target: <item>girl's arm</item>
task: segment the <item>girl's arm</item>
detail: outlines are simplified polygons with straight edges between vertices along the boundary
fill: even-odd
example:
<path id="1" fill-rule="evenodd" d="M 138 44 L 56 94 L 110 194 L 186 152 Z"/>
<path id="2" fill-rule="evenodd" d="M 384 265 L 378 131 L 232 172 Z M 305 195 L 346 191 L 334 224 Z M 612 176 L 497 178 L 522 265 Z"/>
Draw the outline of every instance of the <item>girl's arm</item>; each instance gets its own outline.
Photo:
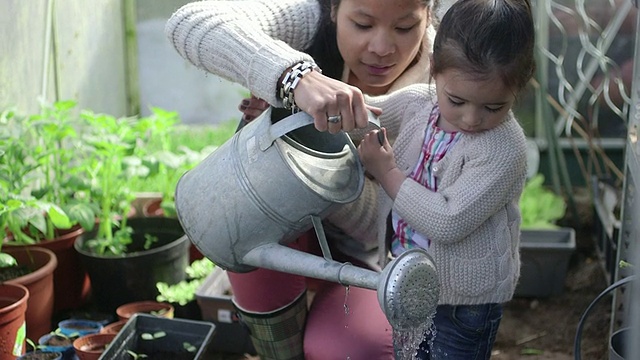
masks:
<path id="1" fill-rule="evenodd" d="M 277 82 L 284 72 L 294 64 L 302 60 L 313 61 L 310 56 L 300 51 L 309 47 L 319 26 L 321 12 L 318 0 L 250 0 L 248 1 L 196 1 L 183 6 L 172 15 L 165 26 L 165 33 L 180 55 L 199 68 L 246 87 L 255 95 L 273 105 L 281 106 L 281 101 L 276 95 Z"/>

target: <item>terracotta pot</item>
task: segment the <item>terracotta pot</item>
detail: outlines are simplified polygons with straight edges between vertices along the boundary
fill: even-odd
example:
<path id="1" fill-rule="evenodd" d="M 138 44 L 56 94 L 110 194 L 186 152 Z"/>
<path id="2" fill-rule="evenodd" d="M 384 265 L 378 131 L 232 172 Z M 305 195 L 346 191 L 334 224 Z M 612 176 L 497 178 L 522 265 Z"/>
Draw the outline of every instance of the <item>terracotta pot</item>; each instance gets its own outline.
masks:
<path id="1" fill-rule="evenodd" d="M 145 313 L 158 316 L 159 317 L 170 318 L 174 318 L 174 308 L 170 303 L 151 301 L 141 301 L 124 304 L 120 306 L 115 310 L 120 320 L 127 320 L 137 313 Z"/>
<path id="2" fill-rule="evenodd" d="M 162 197 L 158 199 L 153 199 L 148 201 L 143 204 L 142 208 L 143 216 L 148 217 L 155 217 L 164 216 L 164 212 L 161 206 L 162 201 Z"/>
<path id="3" fill-rule="evenodd" d="M 4 247 L 3 252 L 10 254 L 17 260 L 18 264 L 28 266 L 32 272 L 30 273 L 5 282 L 7 283 L 24 285 L 29 291 L 29 298 L 27 303 L 26 320 L 26 333 L 28 338 L 33 339 L 37 339 L 43 335 L 52 331 L 51 321 L 53 312 L 54 298 L 54 271 L 58 263 L 56 256 L 52 251 L 44 248 L 36 247 Z"/>
<path id="4" fill-rule="evenodd" d="M 25 353 L 26 346 L 25 339 L 25 327 L 26 329 L 25 316 L 29 294 L 28 290 L 24 285 L 2 283 L 0 286 L 0 339 L 0 360 L 13 360 L 17 357 Z"/>
<path id="5" fill-rule="evenodd" d="M 77 356 L 80 360 L 97 360 L 106 349 L 108 345 L 112 342 L 115 337 L 115 334 L 105 334 L 97 333 L 83 336 L 76 339 L 73 343 L 74 349 Z"/>
<path id="6" fill-rule="evenodd" d="M 4 245 L 6 249 L 10 248 L 31 247 L 35 246 L 45 248 L 54 252 L 58 261 L 58 265 L 54 272 L 54 312 L 58 312 L 64 310 L 76 309 L 86 304 L 88 300 L 90 292 L 90 283 L 88 275 L 81 263 L 79 254 L 74 250 L 74 244 L 78 236 L 85 232 L 80 226 L 76 226 L 71 229 L 58 231 L 59 236 L 52 240 L 40 242 L 34 245 L 24 245 L 14 244 L 9 242 Z"/>
<path id="7" fill-rule="evenodd" d="M 103 327 L 100 331 L 100 333 L 112 334 L 116 334 L 124 327 L 128 320 L 119 320 L 117 321 L 109 324 Z"/>

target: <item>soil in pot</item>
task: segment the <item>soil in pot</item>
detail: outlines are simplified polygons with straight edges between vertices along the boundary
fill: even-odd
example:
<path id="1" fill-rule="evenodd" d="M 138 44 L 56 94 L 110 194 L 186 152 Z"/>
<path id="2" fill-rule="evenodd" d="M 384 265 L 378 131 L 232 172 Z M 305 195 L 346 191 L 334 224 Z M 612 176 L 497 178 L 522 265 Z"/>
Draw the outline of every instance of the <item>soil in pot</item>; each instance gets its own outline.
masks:
<path id="1" fill-rule="evenodd" d="M 4 282 L 10 280 L 29 274 L 32 271 L 27 265 L 18 265 L 4 268 L 0 268 L 0 282 Z"/>
<path id="2" fill-rule="evenodd" d="M 44 352 L 38 351 L 36 352 L 29 352 L 18 358 L 18 360 L 58 360 L 62 359 L 62 353 L 58 352 Z"/>
<path id="3" fill-rule="evenodd" d="M 73 348 L 73 342 L 76 338 L 53 333 L 49 333 L 42 336 L 38 341 L 39 347 L 43 352 L 59 352 L 63 354 L 63 358 L 68 359 L 72 359 L 75 352 Z"/>

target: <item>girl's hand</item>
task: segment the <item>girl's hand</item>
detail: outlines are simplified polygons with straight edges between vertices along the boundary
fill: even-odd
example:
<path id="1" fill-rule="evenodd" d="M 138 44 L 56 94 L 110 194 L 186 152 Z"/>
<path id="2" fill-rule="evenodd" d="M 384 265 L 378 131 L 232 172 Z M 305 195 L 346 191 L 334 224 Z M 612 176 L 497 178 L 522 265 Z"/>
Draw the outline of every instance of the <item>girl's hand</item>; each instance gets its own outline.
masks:
<path id="1" fill-rule="evenodd" d="M 243 99 L 238 107 L 238 110 L 243 113 L 242 119 L 241 120 L 247 123 L 253 120 L 263 113 L 269 106 L 269 105 L 266 101 L 254 96 L 252 93 L 251 96 L 252 97 Z"/>
<path id="2" fill-rule="evenodd" d="M 358 147 L 359 156 L 366 170 L 373 176 L 380 181 L 384 176 L 387 173 L 396 166 L 393 150 L 386 137 L 386 128 L 382 128 L 378 130 L 373 130 L 366 134 L 361 141 Z"/>
<path id="3" fill-rule="evenodd" d="M 312 71 L 302 78 L 294 90 L 294 97 L 296 105 L 314 118 L 315 128 L 319 131 L 328 131 L 335 134 L 341 130 L 350 131 L 356 128 L 365 128 L 368 122 L 367 109 L 378 114 L 382 111 L 378 108 L 365 105 L 363 94 L 358 88 L 328 77 L 316 71 Z M 339 121 L 329 122 L 329 117 L 339 116 Z"/>
<path id="4" fill-rule="evenodd" d="M 392 148 L 388 141 L 386 134 L 386 128 L 381 128 L 378 130 L 373 130 L 364 136 L 358 147 L 359 156 L 366 171 L 372 175 L 382 186 L 390 197 L 394 199 L 401 185 L 405 178 L 404 174 L 398 169 L 396 163 Z"/>

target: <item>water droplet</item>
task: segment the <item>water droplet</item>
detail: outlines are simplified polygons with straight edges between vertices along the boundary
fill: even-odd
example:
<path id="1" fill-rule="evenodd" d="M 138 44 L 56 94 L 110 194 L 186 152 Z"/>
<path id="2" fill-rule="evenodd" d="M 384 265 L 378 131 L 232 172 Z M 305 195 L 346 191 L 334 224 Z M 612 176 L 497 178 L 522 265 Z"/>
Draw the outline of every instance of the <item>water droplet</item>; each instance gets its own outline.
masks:
<path id="1" fill-rule="evenodd" d="M 349 315 L 349 313 L 348 298 L 350 288 L 349 286 L 345 286 L 345 290 L 344 307 L 345 315 Z"/>

